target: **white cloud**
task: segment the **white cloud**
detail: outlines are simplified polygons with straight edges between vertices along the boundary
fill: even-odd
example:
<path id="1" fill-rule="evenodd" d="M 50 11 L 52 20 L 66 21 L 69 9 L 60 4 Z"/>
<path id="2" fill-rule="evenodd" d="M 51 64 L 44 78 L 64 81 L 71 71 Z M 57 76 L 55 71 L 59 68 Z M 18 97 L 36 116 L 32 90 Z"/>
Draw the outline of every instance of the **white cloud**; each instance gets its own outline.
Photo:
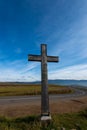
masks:
<path id="1" fill-rule="evenodd" d="M 38 63 L 27 63 L 23 69 L 22 68 L 21 73 L 25 74 L 26 73 L 27 73 L 32 70 L 37 68 L 39 65 Z"/>
<path id="2" fill-rule="evenodd" d="M 81 64 L 77 65 L 71 66 L 57 70 L 51 71 L 49 73 L 49 79 L 79 79 L 77 80 L 86 79 L 87 81 L 87 64 Z"/>
<path id="3" fill-rule="evenodd" d="M 21 61 L 16 61 L 8 63 L 11 65 L 9 66 L 5 64 L 4 66 L 0 64 L 0 81 L 19 81 L 23 82 L 27 81 L 29 82 L 39 80 L 41 80 L 40 68 L 40 64 L 36 63 L 30 63 L 28 64 Z M 53 65 L 53 71 L 52 69 L 52 65 L 50 69 L 50 65 L 49 68 L 48 75 L 49 79 L 79 79 L 77 80 L 83 79 L 87 79 L 87 64 L 78 64 L 80 65 L 76 65 L 60 68 L 62 69 L 58 69 L 57 65 L 55 68 Z M 17 66 L 18 64 L 18 68 Z"/>
<path id="4" fill-rule="evenodd" d="M 28 81 L 29 82 L 34 81 L 40 79 L 40 76 L 36 74 L 36 71 L 34 69 L 39 65 L 36 63 L 31 63 L 29 64 L 24 62 L 24 59 L 23 61 L 21 60 L 17 60 L 12 62 L 7 62 L 6 64 L 2 63 L 4 64 L 0 64 L 0 81 L 21 81 L 21 82 L 25 81 L 23 82 Z"/>
<path id="5" fill-rule="evenodd" d="M 61 58 L 59 63 L 57 66 L 53 63 L 52 67 L 50 64 L 48 75 L 49 75 L 49 79 L 87 79 L 87 60 L 84 61 L 84 63 L 77 65 L 78 61 L 87 58 L 87 11 L 86 6 L 87 4 L 82 5 L 82 8 L 77 9 L 76 12 L 80 12 L 79 15 L 80 16 L 74 17 L 73 22 L 72 20 L 72 16 L 74 16 L 73 11 L 74 7 L 72 5 L 72 11 L 70 8 L 71 14 L 68 15 L 69 12 L 66 13 L 66 15 L 58 15 L 57 9 L 61 10 L 58 8 L 59 2 L 57 2 L 55 6 L 55 3 L 51 5 L 48 12 L 42 19 L 42 21 L 38 28 L 36 32 L 37 34 L 38 32 L 39 36 L 43 36 L 47 39 L 44 40 L 48 43 L 48 51 L 50 54 L 51 55 L 59 55 L 60 59 Z M 26 63 L 25 61 L 19 60 L 15 60 L 17 61 L 1 63 L 0 66 L 0 81 L 29 81 L 40 80 L 40 74 L 38 70 L 39 69 L 40 71 L 40 65 L 37 63 L 30 63 L 32 62 Z M 18 54 L 22 53 L 22 52 L 21 48 L 18 48 L 14 51 Z M 0 59 L 2 59 L 6 57 L 1 54 L 3 53 L 0 53 Z M 37 45 L 39 44 L 36 44 L 38 48 L 39 52 L 40 50 L 40 46 Z M 38 49 L 32 49 L 29 51 L 34 51 Z M 68 67 L 61 68 L 63 67 L 61 66 L 68 66 Z M 69 65 L 73 64 L 73 66 L 69 66 Z M 79 2 L 81 6 L 81 1 Z M 68 9 L 67 5 L 66 8 L 67 9 Z M 15 43 L 14 39 L 13 42 L 14 43 Z M 65 3 L 67 3 L 66 0 Z M 87 2 L 85 1 L 84 1 L 85 3 Z M 60 69 L 57 68 L 60 67 Z M 52 71 L 49 70 L 52 69 Z M 84 8 L 85 6 L 85 10 Z"/>

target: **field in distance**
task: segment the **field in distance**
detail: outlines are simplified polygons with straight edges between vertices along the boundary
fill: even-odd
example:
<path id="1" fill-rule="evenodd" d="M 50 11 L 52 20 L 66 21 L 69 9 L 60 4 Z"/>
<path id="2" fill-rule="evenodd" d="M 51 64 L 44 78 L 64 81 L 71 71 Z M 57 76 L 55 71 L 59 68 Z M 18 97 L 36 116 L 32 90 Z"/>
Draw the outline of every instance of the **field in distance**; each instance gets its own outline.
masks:
<path id="1" fill-rule="evenodd" d="M 0 96 L 14 96 L 29 95 L 37 95 L 41 94 L 41 85 L 39 84 L 34 85 L 30 84 L 23 84 L 19 83 L 21 84 L 17 83 L 19 84 L 15 83 L 0 83 Z M 72 93 L 74 90 L 71 88 L 66 86 L 54 85 L 48 85 L 49 87 L 48 88 L 49 94 L 63 94 Z"/>

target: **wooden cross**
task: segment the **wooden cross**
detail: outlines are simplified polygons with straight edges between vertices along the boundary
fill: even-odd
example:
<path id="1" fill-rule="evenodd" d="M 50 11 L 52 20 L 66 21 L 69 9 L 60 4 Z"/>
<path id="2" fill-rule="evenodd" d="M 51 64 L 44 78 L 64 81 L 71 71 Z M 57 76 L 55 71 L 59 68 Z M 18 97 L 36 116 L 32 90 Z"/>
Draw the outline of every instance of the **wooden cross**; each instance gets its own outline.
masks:
<path id="1" fill-rule="evenodd" d="M 55 56 L 47 56 L 47 45 L 45 44 L 41 44 L 41 55 L 28 55 L 28 61 L 36 61 L 41 62 L 41 77 L 42 81 L 41 84 L 42 82 L 41 93 L 41 109 L 42 121 L 44 118 L 42 117 L 49 117 L 47 118 L 45 119 L 51 119 L 49 118 L 50 114 L 49 107 L 49 103 L 48 88 L 48 82 L 47 67 L 47 62 L 58 62 L 59 60 L 59 58 Z"/>

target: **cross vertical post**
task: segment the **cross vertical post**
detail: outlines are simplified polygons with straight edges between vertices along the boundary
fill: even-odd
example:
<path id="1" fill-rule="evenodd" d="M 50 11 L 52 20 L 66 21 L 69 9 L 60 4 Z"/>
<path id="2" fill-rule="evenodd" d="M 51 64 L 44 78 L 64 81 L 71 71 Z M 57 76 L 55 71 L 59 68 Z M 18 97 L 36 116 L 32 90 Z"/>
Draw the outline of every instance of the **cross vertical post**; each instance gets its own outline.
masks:
<path id="1" fill-rule="evenodd" d="M 42 95 L 41 98 L 41 110 L 42 116 L 49 116 L 49 102 L 48 89 L 48 80 L 47 67 L 47 49 L 46 45 L 42 44 L 41 47 L 41 54 L 42 58 L 41 67 L 41 76 L 42 82 L 41 95 Z"/>
<path id="2" fill-rule="evenodd" d="M 41 121 L 51 120 L 51 117 L 49 107 L 49 102 L 48 87 L 48 79 L 47 66 L 47 62 L 58 62 L 59 60 L 60 59 L 56 56 L 47 56 L 47 45 L 45 44 L 41 44 L 41 55 L 28 55 L 28 61 L 36 61 L 41 62 L 41 81 L 42 79 L 41 83 L 41 87 L 42 85 L 41 90 Z"/>

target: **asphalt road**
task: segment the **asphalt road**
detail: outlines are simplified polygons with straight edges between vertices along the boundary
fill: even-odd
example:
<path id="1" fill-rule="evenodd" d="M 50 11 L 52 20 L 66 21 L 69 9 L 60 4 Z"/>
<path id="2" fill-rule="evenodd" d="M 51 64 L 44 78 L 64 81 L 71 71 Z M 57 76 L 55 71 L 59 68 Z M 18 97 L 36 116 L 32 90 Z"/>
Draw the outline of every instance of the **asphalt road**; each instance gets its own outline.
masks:
<path id="1" fill-rule="evenodd" d="M 19 103 L 25 103 L 34 102 L 32 103 L 37 102 L 39 101 L 40 103 L 41 99 L 41 96 L 39 95 L 35 96 L 10 96 L 0 97 L 0 105 L 12 104 Z M 65 94 L 53 95 L 49 95 L 50 100 L 54 100 L 53 101 L 61 99 L 70 99 L 78 97 L 87 96 L 87 89 L 76 89 L 75 87 L 75 92 L 71 94 Z"/>

